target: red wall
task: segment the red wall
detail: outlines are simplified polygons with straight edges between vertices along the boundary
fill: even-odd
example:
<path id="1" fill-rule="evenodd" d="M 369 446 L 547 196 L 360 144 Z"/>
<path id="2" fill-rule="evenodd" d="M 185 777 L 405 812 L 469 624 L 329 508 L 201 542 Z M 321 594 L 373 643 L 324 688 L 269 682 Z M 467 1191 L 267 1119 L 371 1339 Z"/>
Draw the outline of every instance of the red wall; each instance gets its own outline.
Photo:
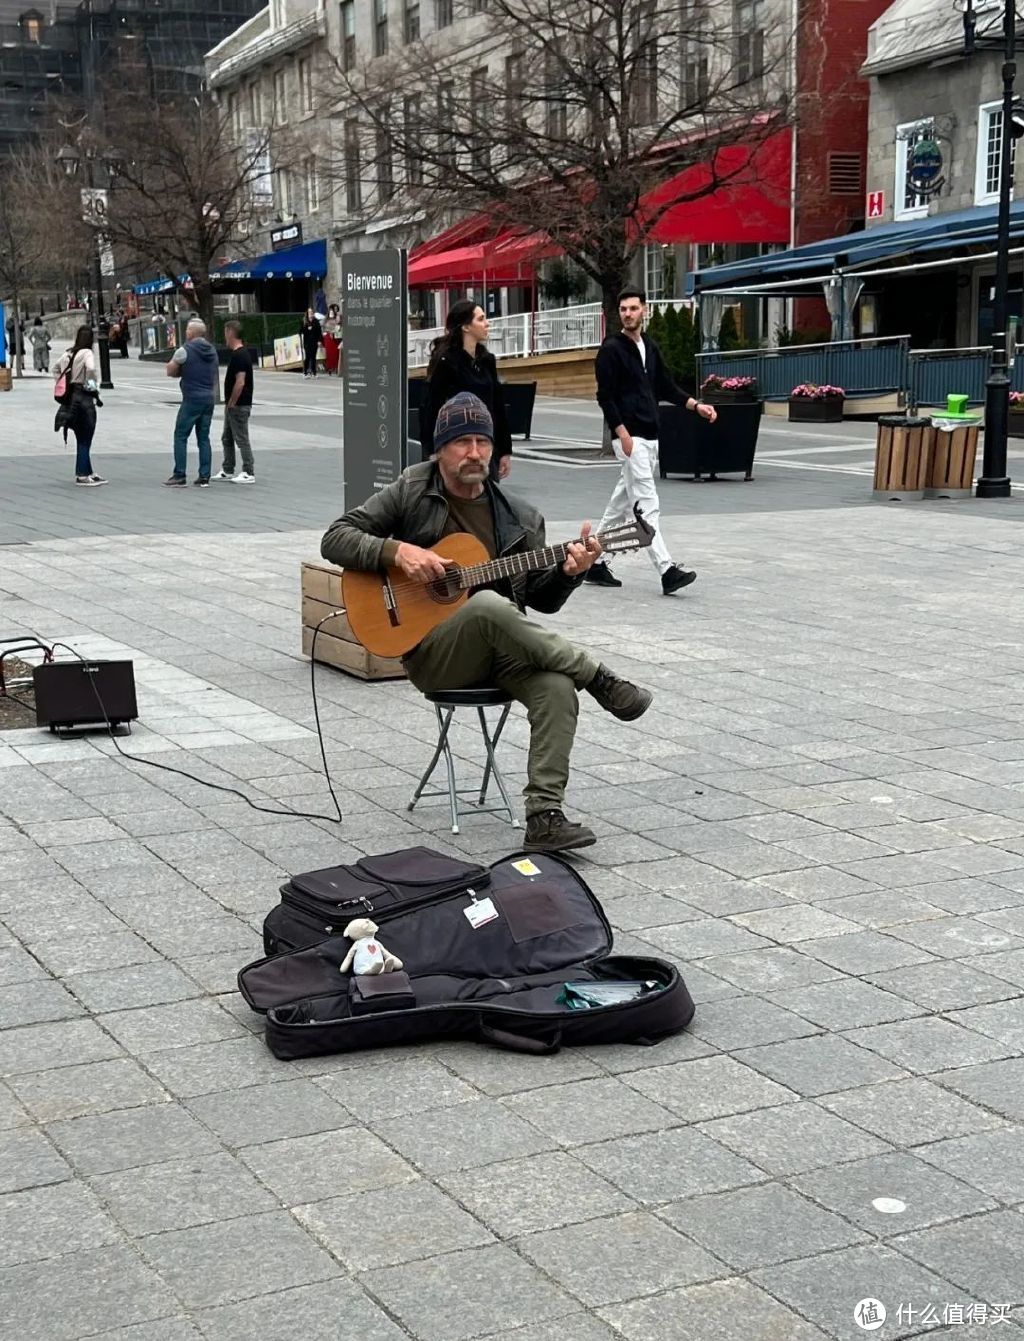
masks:
<path id="1" fill-rule="evenodd" d="M 864 164 L 866 158 L 869 82 L 857 73 L 866 56 L 868 27 L 887 9 L 891 0 L 801 0 L 797 55 L 796 246 L 840 234 L 862 225 L 865 205 Z M 833 152 L 860 154 L 862 187 L 857 195 L 832 195 L 829 191 L 828 155 Z M 798 329 L 828 329 L 829 321 L 823 301 L 809 300 L 796 303 L 795 324 Z"/>

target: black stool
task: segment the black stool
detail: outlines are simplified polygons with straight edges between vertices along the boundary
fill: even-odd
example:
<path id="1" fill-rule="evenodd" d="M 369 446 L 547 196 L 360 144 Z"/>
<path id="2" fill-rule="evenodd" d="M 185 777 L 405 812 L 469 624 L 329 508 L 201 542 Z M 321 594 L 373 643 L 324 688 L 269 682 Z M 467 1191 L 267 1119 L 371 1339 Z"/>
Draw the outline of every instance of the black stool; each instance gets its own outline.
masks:
<path id="1" fill-rule="evenodd" d="M 454 762 L 448 739 L 449 730 L 456 708 L 476 707 L 487 757 L 487 761 L 477 801 L 478 813 L 506 812 L 511 827 L 520 828 L 495 757 L 495 750 L 512 705 L 512 698 L 502 690 L 491 687 L 427 692 L 424 697 L 434 705 L 439 728 L 439 738 L 432 758 L 406 808 L 411 811 L 420 799 L 448 796 L 450 808 L 452 833 L 459 833 L 459 812 L 458 799 L 460 795 L 476 795 L 476 789 L 457 789 Z M 446 790 L 423 792 L 443 753 L 445 759 L 448 785 Z M 488 806 L 484 804 L 492 774 L 502 798 L 502 805 Z M 489 732 L 485 710 L 488 706 L 502 709 L 493 732 Z"/>

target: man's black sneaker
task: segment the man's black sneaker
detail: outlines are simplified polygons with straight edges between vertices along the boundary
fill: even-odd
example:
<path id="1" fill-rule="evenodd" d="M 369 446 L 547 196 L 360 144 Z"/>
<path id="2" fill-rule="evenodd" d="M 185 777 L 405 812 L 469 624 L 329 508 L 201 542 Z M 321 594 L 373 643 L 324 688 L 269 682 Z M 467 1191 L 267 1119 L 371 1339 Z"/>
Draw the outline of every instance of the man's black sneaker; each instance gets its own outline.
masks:
<path id="1" fill-rule="evenodd" d="M 198 477 L 193 482 L 194 487 L 205 488 L 210 487 L 210 481 L 209 477 Z"/>
<path id="2" fill-rule="evenodd" d="M 622 581 L 615 577 L 606 562 L 597 562 L 585 573 L 585 581 L 595 585 L 611 588 L 619 588 L 623 585 Z"/>
<path id="3" fill-rule="evenodd" d="M 187 483 L 186 477 L 173 475 L 163 482 L 166 487 L 185 487 Z"/>
<path id="4" fill-rule="evenodd" d="M 604 665 L 600 665 L 597 673 L 586 689 L 604 709 L 620 720 L 631 721 L 640 717 L 650 706 L 652 699 L 651 691 L 640 688 L 617 676 Z"/>
<path id="5" fill-rule="evenodd" d="M 528 816 L 524 845 L 524 851 L 554 852 L 578 849 L 596 844 L 596 836 L 590 829 L 580 824 L 569 822 L 560 809 L 550 809 Z"/>
<path id="6" fill-rule="evenodd" d="M 670 595 L 694 582 L 697 577 L 696 571 L 688 571 L 673 565 L 661 575 L 663 594 Z"/>

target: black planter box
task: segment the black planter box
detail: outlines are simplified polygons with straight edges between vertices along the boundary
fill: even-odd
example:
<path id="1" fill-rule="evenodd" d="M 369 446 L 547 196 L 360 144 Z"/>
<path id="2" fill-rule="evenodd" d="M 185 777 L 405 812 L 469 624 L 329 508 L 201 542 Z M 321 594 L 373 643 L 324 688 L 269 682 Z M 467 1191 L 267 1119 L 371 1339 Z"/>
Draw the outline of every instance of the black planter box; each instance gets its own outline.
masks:
<path id="1" fill-rule="evenodd" d="M 537 381 L 525 383 L 501 383 L 509 431 L 512 436 L 521 435 L 528 440 L 531 435 L 532 421 L 537 391 Z M 428 386 L 426 378 L 408 378 L 408 408 L 411 414 L 414 410 L 416 414 L 415 425 L 418 434 L 419 410 L 425 401 Z"/>
<path id="2" fill-rule="evenodd" d="M 760 400 L 718 404 L 718 419 L 713 425 L 693 412 L 674 406 L 662 406 L 660 412 L 659 451 L 660 475 L 678 474 L 714 478 L 721 474 L 742 473 L 747 480 L 751 478 L 763 404 Z"/>
<path id="3" fill-rule="evenodd" d="M 790 422 L 829 423 L 840 423 L 843 419 L 844 399 L 837 397 L 815 399 L 804 397 L 790 397 L 788 403 L 789 412 L 788 417 Z"/>
<path id="4" fill-rule="evenodd" d="M 717 405 L 722 404 L 747 404 L 759 402 L 759 398 L 756 383 L 749 388 L 730 389 L 709 388 L 706 393 L 700 392 L 700 399 L 705 403 Z"/>
<path id="5" fill-rule="evenodd" d="M 1016 438 L 1024 438 L 1024 409 L 1017 410 L 1011 407 L 1008 414 L 1008 436 Z"/>

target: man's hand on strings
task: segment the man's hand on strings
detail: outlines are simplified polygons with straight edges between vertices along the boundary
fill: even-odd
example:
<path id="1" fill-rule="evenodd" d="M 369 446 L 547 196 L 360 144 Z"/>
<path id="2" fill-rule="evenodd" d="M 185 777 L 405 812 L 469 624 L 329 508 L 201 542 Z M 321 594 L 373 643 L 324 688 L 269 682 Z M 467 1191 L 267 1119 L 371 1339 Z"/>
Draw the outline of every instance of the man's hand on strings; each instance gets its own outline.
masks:
<path id="1" fill-rule="evenodd" d="M 591 525 L 588 521 L 582 525 L 580 540 L 569 544 L 567 557 L 562 567 L 565 574 L 571 577 L 579 576 L 589 570 L 602 554 L 602 547 L 597 537 L 591 534 Z"/>
<path id="2" fill-rule="evenodd" d="M 396 555 L 396 564 L 407 577 L 416 582 L 426 584 L 444 576 L 452 561 L 443 559 L 434 552 L 407 542 L 401 542 L 398 547 Z"/>

